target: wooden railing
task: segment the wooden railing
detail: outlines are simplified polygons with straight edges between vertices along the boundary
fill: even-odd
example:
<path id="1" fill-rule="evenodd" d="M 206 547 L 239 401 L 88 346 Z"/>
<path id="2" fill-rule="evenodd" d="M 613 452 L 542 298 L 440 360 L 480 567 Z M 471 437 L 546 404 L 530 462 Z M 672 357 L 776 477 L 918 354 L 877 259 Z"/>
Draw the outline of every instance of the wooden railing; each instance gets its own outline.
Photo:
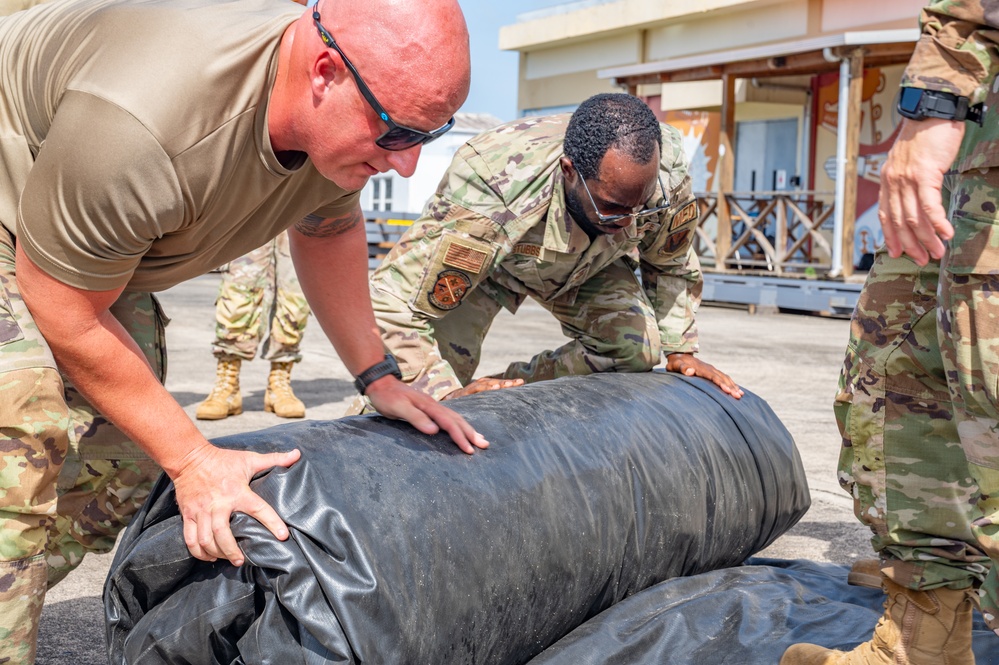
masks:
<path id="1" fill-rule="evenodd" d="M 817 274 L 830 271 L 832 253 L 830 244 L 833 201 L 833 193 L 812 191 L 734 192 L 724 194 L 731 220 L 731 241 L 721 260 L 717 257 L 718 193 L 698 193 L 699 215 L 695 248 L 704 264 L 718 271 L 766 272 L 774 275 Z"/>

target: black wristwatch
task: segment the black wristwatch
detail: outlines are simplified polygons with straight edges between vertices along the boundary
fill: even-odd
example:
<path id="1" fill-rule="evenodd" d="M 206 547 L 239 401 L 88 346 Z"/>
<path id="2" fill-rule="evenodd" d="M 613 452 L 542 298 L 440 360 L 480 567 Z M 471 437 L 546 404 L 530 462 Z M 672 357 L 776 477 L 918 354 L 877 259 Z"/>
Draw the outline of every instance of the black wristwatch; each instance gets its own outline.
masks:
<path id="1" fill-rule="evenodd" d="M 386 354 L 385 359 L 360 373 L 355 379 L 354 384 L 361 395 L 364 395 L 368 386 L 375 381 L 385 376 L 392 375 L 401 380 L 402 374 L 395 358 L 390 354 Z"/>
<path id="2" fill-rule="evenodd" d="M 908 87 L 901 87 L 896 106 L 898 113 L 904 117 L 916 120 L 922 120 L 928 118 L 937 118 L 958 121 L 969 120 L 975 122 L 981 126 L 985 109 L 984 104 L 969 105 L 969 98 L 945 92 Z"/>

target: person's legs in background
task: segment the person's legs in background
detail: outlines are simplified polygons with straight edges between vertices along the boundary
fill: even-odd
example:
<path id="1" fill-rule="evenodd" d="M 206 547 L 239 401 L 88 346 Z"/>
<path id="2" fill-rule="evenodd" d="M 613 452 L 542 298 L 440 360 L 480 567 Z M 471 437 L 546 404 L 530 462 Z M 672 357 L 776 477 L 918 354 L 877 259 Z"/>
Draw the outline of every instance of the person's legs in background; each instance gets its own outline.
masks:
<path id="1" fill-rule="evenodd" d="M 274 264 L 273 256 L 275 241 L 271 242 L 231 262 L 220 284 L 216 305 L 216 334 L 212 349 L 217 362 L 215 383 L 209 395 L 197 408 L 196 418 L 206 420 L 215 420 L 242 413 L 242 397 L 238 383 L 242 360 L 252 360 L 256 353 L 262 334 L 262 307 L 269 285 L 273 284 Z"/>
<path id="2" fill-rule="evenodd" d="M 265 410 L 286 418 L 300 418 L 305 416 L 305 404 L 294 395 L 290 381 L 292 367 L 302 359 L 300 347 L 310 312 L 308 303 L 301 289 L 290 254 L 287 231 L 275 238 L 272 256 L 274 264 L 274 297 L 269 311 L 270 332 L 263 345 L 262 358 L 270 362 L 270 370 L 264 404 Z"/>

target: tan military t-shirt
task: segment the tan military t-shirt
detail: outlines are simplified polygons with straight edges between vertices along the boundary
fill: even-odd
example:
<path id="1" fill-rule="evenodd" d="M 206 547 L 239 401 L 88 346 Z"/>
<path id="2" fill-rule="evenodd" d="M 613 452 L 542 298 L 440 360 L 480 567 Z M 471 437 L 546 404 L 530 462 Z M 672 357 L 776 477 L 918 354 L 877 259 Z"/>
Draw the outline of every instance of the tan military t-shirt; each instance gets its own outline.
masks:
<path id="1" fill-rule="evenodd" d="M 161 290 L 198 275 L 255 249 L 306 215 L 340 216 L 357 206 L 358 193 L 345 191 L 321 176 L 303 153 L 276 156 L 269 142 L 266 113 L 281 35 L 304 10 L 299 4 L 277 0 L 58 0 L 0 19 L 0 209 L 0 222 L 16 236 L 30 258 L 48 274 L 70 285 L 94 291 L 126 286 L 130 290 Z"/>

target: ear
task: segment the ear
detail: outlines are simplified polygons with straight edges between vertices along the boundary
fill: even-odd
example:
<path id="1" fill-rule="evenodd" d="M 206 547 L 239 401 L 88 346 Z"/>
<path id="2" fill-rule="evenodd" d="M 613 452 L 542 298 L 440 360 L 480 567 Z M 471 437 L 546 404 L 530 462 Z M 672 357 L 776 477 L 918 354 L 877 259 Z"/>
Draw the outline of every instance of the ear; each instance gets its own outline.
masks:
<path id="1" fill-rule="evenodd" d="M 341 82 L 346 73 L 346 69 L 338 55 L 330 49 L 326 49 L 317 55 L 310 71 L 310 82 L 313 95 L 318 98 L 325 96 L 334 86 Z"/>
<path id="2" fill-rule="evenodd" d="M 572 161 L 567 157 L 563 155 L 560 159 L 560 166 L 563 176 L 570 184 L 574 183 L 576 172 L 572 165 Z"/>

